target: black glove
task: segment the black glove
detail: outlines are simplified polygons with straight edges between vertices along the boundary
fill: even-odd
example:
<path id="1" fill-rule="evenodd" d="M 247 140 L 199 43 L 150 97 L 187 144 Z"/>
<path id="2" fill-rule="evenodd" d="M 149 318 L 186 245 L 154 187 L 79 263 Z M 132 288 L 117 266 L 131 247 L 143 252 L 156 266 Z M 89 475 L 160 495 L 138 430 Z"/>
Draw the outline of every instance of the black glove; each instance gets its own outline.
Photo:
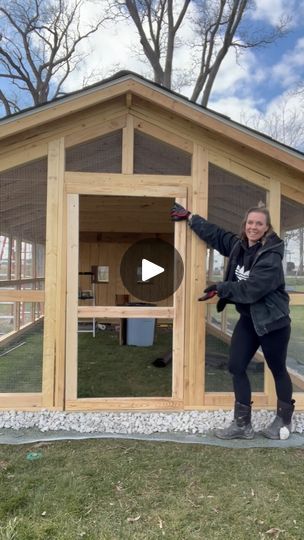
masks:
<path id="1" fill-rule="evenodd" d="M 171 218 L 172 221 L 176 221 L 187 220 L 188 216 L 192 213 L 186 209 L 181 205 L 177 203 L 175 203 L 171 210 L 170 214 Z"/>
<path id="2" fill-rule="evenodd" d="M 197 299 L 199 300 L 197 301 L 204 301 L 213 298 L 216 294 L 217 296 L 217 285 L 216 283 L 209 286 L 205 289 L 204 290 L 205 295 L 203 295 Z"/>

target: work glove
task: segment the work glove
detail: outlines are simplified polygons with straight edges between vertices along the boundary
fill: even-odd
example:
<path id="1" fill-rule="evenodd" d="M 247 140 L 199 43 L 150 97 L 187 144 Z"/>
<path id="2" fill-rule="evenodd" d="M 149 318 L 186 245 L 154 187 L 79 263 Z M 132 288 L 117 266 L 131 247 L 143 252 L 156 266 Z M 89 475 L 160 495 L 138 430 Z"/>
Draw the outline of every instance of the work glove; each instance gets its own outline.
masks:
<path id="1" fill-rule="evenodd" d="M 205 294 L 198 298 L 198 301 L 205 301 L 212 298 L 216 295 L 217 295 L 217 285 L 216 283 L 207 287 L 204 291 Z"/>
<path id="2" fill-rule="evenodd" d="M 192 213 L 186 209 L 181 205 L 177 203 L 175 203 L 171 210 L 170 214 L 172 222 L 173 221 L 178 221 L 187 220 L 188 216 Z"/>

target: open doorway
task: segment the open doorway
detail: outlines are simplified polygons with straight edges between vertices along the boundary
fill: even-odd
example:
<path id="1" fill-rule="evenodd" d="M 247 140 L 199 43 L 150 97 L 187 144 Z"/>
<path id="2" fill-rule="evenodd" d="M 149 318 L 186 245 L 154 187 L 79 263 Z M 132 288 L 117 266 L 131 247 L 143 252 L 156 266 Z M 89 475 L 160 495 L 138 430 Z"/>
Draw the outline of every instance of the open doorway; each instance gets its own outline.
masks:
<path id="1" fill-rule="evenodd" d="M 170 220 L 170 209 L 174 201 L 173 197 L 141 197 L 106 195 L 81 195 L 71 197 L 70 209 L 75 219 L 70 216 L 69 224 L 73 224 L 72 239 L 69 246 L 68 269 L 68 291 L 74 296 L 68 307 L 67 364 L 67 400 L 94 400 L 94 408 L 98 399 L 101 407 L 104 401 L 109 399 L 172 398 L 177 394 L 174 376 L 176 356 L 181 363 L 182 352 L 174 340 L 176 329 L 174 310 L 175 294 L 166 295 L 155 302 L 155 288 L 157 284 L 153 279 L 144 281 L 138 267 L 131 268 L 140 291 L 137 296 L 126 288 L 120 272 L 121 261 L 127 250 L 136 243 L 156 239 L 174 247 L 174 225 Z M 170 273 L 166 280 L 175 279 Z M 153 302 L 149 301 L 152 295 Z"/>

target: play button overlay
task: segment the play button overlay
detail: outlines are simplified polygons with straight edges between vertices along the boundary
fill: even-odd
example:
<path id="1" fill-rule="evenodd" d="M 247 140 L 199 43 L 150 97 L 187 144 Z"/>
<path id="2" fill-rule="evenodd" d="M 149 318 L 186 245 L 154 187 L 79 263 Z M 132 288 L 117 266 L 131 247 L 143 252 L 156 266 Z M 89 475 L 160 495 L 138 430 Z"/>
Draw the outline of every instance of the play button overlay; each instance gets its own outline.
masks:
<path id="1" fill-rule="evenodd" d="M 161 239 L 149 238 L 138 241 L 130 246 L 122 257 L 120 269 L 121 278 L 124 285 L 130 294 L 141 301 L 154 303 L 169 298 L 179 287 L 182 281 L 184 272 L 184 267 L 182 259 L 180 255 L 173 245 Z"/>
<path id="2" fill-rule="evenodd" d="M 141 273 L 143 282 L 147 281 L 165 271 L 165 269 L 150 261 L 146 259 L 142 259 L 142 269 Z"/>

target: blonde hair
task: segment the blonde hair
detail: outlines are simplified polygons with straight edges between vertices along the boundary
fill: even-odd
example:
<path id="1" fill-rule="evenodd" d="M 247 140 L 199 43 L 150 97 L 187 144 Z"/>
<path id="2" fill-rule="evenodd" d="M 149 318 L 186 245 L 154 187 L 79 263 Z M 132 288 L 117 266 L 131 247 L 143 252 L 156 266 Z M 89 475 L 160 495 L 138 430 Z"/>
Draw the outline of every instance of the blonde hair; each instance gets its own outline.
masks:
<path id="1" fill-rule="evenodd" d="M 268 210 L 263 202 L 259 202 L 257 206 L 249 208 L 246 212 L 243 220 L 241 224 L 240 234 L 241 240 L 246 240 L 247 238 L 245 231 L 247 219 L 248 219 L 249 214 L 254 212 L 263 214 L 265 216 L 268 229 L 265 234 L 261 240 L 262 244 L 266 241 L 267 237 L 274 232 L 273 227 L 271 223 L 271 219 L 269 210 Z"/>

